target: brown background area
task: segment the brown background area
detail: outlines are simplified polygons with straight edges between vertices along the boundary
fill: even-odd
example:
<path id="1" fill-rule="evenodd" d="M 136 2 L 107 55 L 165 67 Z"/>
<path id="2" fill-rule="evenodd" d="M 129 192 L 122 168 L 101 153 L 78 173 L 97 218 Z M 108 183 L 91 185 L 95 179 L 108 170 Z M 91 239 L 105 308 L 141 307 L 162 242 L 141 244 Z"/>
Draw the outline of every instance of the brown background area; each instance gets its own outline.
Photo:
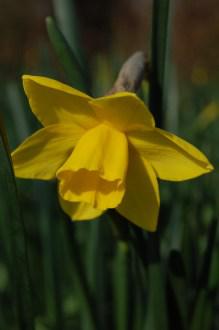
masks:
<path id="1" fill-rule="evenodd" d="M 145 0 L 96 0 L 92 1 L 86 0 L 77 0 L 75 2 L 81 27 L 83 46 L 91 58 L 97 54 L 107 52 L 112 49 L 125 57 L 137 49 L 147 49 L 151 14 L 151 1 Z M 195 66 L 203 68 L 211 78 L 219 75 L 219 0 L 196 0 L 190 1 L 181 0 L 176 2 L 177 6 L 174 10 L 173 19 L 173 48 L 174 60 L 181 75 L 189 79 Z M 31 67 L 37 67 L 39 58 L 40 49 L 47 40 L 44 20 L 47 15 L 53 15 L 53 6 L 51 1 L 41 0 L 36 1 L 28 0 L 0 0 L 0 37 L 1 41 L 0 64 L 1 73 L 11 77 L 24 65 Z"/>

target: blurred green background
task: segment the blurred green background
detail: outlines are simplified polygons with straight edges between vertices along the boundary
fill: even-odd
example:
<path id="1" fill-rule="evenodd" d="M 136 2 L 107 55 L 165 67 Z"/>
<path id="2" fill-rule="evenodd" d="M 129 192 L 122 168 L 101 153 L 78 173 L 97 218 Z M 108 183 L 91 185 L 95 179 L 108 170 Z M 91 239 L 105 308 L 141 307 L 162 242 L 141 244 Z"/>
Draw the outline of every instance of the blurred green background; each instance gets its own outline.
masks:
<path id="1" fill-rule="evenodd" d="M 160 182 L 161 198 L 160 223 L 158 233 L 160 245 L 160 262 L 148 261 L 147 266 L 143 266 L 134 249 L 128 245 L 126 239 L 117 236 L 108 215 L 94 221 L 72 224 L 61 211 L 57 199 L 55 182 L 36 182 L 25 180 L 17 180 L 19 196 L 27 243 L 32 304 L 26 302 L 27 313 L 34 313 L 36 329 L 80 329 L 85 330 L 100 329 L 132 330 L 179 329 L 203 330 L 219 329 L 219 245 L 218 222 L 219 178 L 218 171 L 219 153 L 218 149 L 219 139 L 219 4 L 217 0 L 181 1 L 171 1 L 168 31 L 169 46 L 167 55 L 168 69 L 165 79 L 166 92 L 164 102 L 163 127 L 183 137 L 201 149 L 215 166 L 215 171 L 211 174 L 183 183 Z M 8 137 L 11 151 L 40 126 L 30 110 L 22 88 L 21 77 L 23 73 L 49 76 L 77 87 L 81 84 L 77 76 L 69 78 L 48 37 L 45 21 L 47 16 L 53 16 L 86 73 L 87 84 L 80 87 L 94 96 L 103 95 L 112 86 L 121 65 L 128 56 L 139 49 L 150 53 L 150 43 L 152 12 L 152 1 L 142 0 L 79 0 L 37 0 L 0 0 L 0 111 Z M 13 247 L 9 244 L 10 200 L 6 201 L 4 184 L 0 189 L 0 329 L 29 329 L 18 324 L 14 304 L 14 289 L 10 272 L 16 272 L 16 267 L 13 263 Z M 141 95 L 147 100 L 147 86 L 141 90 Z M 141 245 L 142 253 L 150 246 Z M 92 318 L 94 314 L 98 315 L 98 321 Z"/>

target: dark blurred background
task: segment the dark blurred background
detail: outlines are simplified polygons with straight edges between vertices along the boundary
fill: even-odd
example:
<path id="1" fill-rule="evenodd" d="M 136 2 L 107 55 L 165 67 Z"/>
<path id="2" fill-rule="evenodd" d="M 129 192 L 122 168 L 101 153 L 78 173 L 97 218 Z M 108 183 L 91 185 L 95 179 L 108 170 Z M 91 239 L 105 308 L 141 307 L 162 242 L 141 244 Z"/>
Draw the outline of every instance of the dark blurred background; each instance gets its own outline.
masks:
<path id="1" fill-rule="evenodd" d="M 81 41 L 90 59 L 99 54 L 105 54 L 112 50 L 124 57 L 138 49 L 146 49 L 148 44 L 150 19 L 151 19 L 151 0 L 96 0 L 92 1 L 86 0 L 76 0 L 75 5 L 77 12 L 77 17 L 81 30 Z M 217 79 L 219 74 L 219 2 L 215 0 L 193 0 L 179 0 L 174 2 L 175 6 L 173 14 L 172 28 L 173 46 L 173 56 L 179 76 L 199 84 L 205 84 L 208 80 Z M 28 0 L 0 0 L 0 35 L 1 41 L 0 64 L 1 75 L 8 79 L 15 77 L 22 67 L 35 71 L 40 65 L 44 48 L 50 48 L 45 27 L 45 16 L 54 15 L 60 20 L 65 19 L 65 13 L 59 12 L 61 1 L 40 0 L 36 1 Z M 53 57 L 52 52 L 48 56 Z"/>

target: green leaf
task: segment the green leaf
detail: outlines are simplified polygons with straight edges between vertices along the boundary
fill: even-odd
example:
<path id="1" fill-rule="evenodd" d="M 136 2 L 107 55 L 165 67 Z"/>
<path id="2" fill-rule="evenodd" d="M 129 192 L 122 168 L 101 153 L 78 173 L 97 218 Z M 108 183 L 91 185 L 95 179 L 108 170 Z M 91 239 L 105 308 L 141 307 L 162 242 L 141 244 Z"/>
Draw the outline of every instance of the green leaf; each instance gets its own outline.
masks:
<path id="1" fill-rule="evenodd" d="M 127 243 L 123 241 L 118 241 L 116 253 L 113 265 L 113 286 L 114 288 L 113 293 L 114 299 L 113 306 L 114 304 L 115 327 L 116 330 L 127 330 L 129 323 L 129 304 L 130 300 L 128 286 L 129 278 L 129 274 L 128 259 L 129 249 Z"/>
<path id="2" fill-rule="evenodd" d="M 167 303 L 167 298 L 166 296 L 164 270 L 160 260 L 159 245 L 159 239 L 156 233 L 150 233 L 148 236 L 147 246 L 148 264 L 147 268 L 148 278 L 148 290 L 147 311 L 146 320 L 144 330 L 168 330 Z"/>
<path id="3" fill-rule="evenodd" d="M 107 261 L 106 263 L 106 255 L 108 255 L 108 249 L 110 249 L 110 241 L 106 231 L 108 228 L 107 224 L 104 220 L 104 215 L 101 218 L 95 221 L 90 221 L 87 223 L 85 228 L 80 227 L 80 229 L 84 231 L 86 246 L 86 272 L 89 285 L 92 292 L 95 293 L 96 309 L 98 316 L 98 320 L 100 324 L 100 328 L 110 329 L 110 322 L 108 322 L 108 328 L 106 325 L 106 320 L 108 320 L 109 312 L 107 306 L 102 302 L 107 301 L 108 297 L 109 285 L 110 278 L 109 273 L 109 266 Z M 90 322 L 89 317 L 84 317 L 82 327 L 83 330 L 91 330 L 94 328 Z"/>
<path id="4" fill-rule="evenodd" d="M 46 313 L 49 322 L 53 325 L 55 330 L 66 329 L 64 313 L 64 300 L 62 295 L 64 284 L 63 272 L 65 257 L 62 244 L 65 239 L 62 239 L 63 233 L 63 222 L 56 216 L 59 214 L 57 204 L 57 199 L 52 192 L 50 188 L 55 189 L 55 186 L 49 187 L 47 182 L 43 189 L 44 193 L 47 198 L 40 201 L 38 217 L 39 217 L 40 235 L 43 252 L 42 258 L 44 275 L 45 287 L 44 296 L 46 307 Z M 39 188 L 39 195 L 42 188 L 41 184 L 35 188 Z M 63 261 L 63 267 L 60 266 Z"/>
<path id="5" fill-rule="evenodd" d="M 74 51 L 78 59 L 83 67 L 84 57 L 83 51 L 80 44 L 80 27 L 79 25 L 77 12 L 75 6 L 74 0 L 52 0 L 53 4 L 54 14 L 59 27 L 63 34 L 69 45 Z"/>
<path id="6" fill-rule="evenodd" d="M 33 313 L 32 306 L 32 299 L 30 289 L 30 283 L 26 244 L 24 230 L 24 226 L 21 214 L 14 175 L 12 167 L 6 134 L 1 121 L 0 123 L 0 182 L 1 192 L 0 197 L 1 201 L 1 205 L 4 205 L 4 213 L 1 208 L 0 215 L 0 220 L 7 229 L 6 233 L 9 244 L 9 269 L 13 280 L 14 290 L 14 301 L 16 309 L 19 329 L 26 330 L 30 330 L 34 329 Z"/>
<path id="7" fill-rule="evenodd" d="M 90 287 L 84 265 L 80 255 L 80 251 L 77 240 L 75 234 L 75 229 L 74 225 L 68 218 L 63 215 L 63 219 L 65 222 L 65 233 L 68 240 L 68 247 L 71 258 L 73 268 L 74 272 L 74 277 L 79 303 L 82 309 L 86 313 L 82 314 L 82 318 L 84 314 L 90 323 L 90 328 L 94 330 L 100 330 L 99 319 L 97 313 L 96 299 L 95 300 Z"/>
<path id="8" fill-rule="evenodd" d="M 90 91 L 90 81 L 89 76 L 85 68 L 81 64 L 78 57 L 74 50 L 72 50 L 65 38 L 63 34 L 60 30 L 52 17 L 46 17 L 46 23 L 48 35 L 50 40 L 62 66 L 72 86 L 79 89 L 89 93 Z"/>
<path id="9" fill-rule="evenodd" d="M 212 328 L 213 305 L 212 301 L 209 296 L 208 298 L 207 290 L 203 289 L 199 292 L 194 310 L 192 319 L 190 325 L 190 330 L 200 330 L 200 329 L 204 330 L 208 330 Z"/>
<path id="10" fill-rule="evenodd" d="M 212 268 L 211 267 L 215 250 L 216 245 L 217 231 L 217 219 L 213 219 L 209 231 L 208 240 L 206 250 L 204 255 L 203 262 L 201 270 L 198 281 L 196 292 L 196 297 L 194 305 L 194 310 L 192 314 L 191 323 L 191 330 L 206 329 L 206 330 L 211 327 L 213 312 L 213 305 L 218 293 L 211 290 L 215 288 L 212 286 L 212 277 L 211 272 Z M 207 324 L 205 329 L 204 324 Z M 210 324 L 210 326 L 207 325 Z"/>
<path id="11" fill-rule="evenodd" d="M 212 260 L 214 249 L 215 249 L 216 237 L 218 221 L 217 219 L 213 219 L 211 225 L 209 229 L 208 240 L 206 249 L 205 254 L 203 260 L 202 268 L 199 276 L 198 287 L 198 289 L 203 288 L 208 288 L 209 282 L 209 278 L 211 267 Z"/>

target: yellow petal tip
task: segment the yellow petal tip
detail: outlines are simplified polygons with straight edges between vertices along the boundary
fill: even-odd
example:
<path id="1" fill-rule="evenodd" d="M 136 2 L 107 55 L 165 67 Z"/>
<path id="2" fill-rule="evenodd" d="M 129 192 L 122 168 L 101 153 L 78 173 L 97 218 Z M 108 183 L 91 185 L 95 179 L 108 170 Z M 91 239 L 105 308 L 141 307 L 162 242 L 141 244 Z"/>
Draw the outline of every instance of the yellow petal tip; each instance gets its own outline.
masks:
<path id="1" fill-rule="evenodd" d="M 24 74 L 23 76 L 22 74 L 22 79 L 23 81 L 28 80 L 30 80 L 33 76 L 34 78 L 34 76 L 26 74 Z"/>
<path id="2" fill-rule="evenodd" d="M 208 163 L 206 167 L 206 169 L 210 172 L 214 170 L 214 166 L 210 163 Z"/>

